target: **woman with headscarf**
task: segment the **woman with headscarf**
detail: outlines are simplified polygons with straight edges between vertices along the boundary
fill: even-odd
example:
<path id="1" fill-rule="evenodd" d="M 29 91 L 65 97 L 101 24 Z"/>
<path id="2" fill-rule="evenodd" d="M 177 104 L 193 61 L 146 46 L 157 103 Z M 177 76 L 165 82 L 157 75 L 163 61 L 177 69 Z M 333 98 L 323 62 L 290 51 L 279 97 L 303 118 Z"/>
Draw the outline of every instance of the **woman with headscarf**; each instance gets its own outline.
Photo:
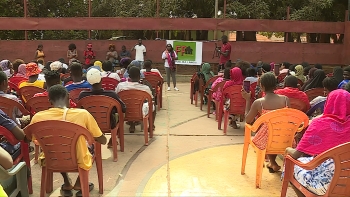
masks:
<path id="1" fill-rule="evenodd" d="M 314 77 L 314 72 L 318 69 L 316 68 L 311 68 L 308 73 L 308 79 L 303 85 L 301 89 L 303 91 L 304 91 L 306 86 L 312 81 Z"/>
<path id="2" fill-rule="evenodd" d="M 306 80 L 306 77 L 304 75 L 304 69 L 302 65 L 297 65 L 295 68 L 295 77 L 298 77 L 296 78 L 300 79 L 304 84 Z"/>
<path id="3" fill-rule="evenodd" d="M 322 70 L 319 69 L 315 70 L 313 79 L 311 80 L 309 84 L 305 86 L 304 91 L 315 88 L 323 88 L 323 86 L 322 82 L 326 77 L 325 72 Z"/>
<path id="4" fill-rule="evenodd" d="M 230 80 L 226 82 L 223 88 L 223 90 L 224 90 L 229 87 L 235 85 L 242 85 L 243 83 L 244 77 L 243 77 L 241 69 L 237 67 L 235 67 L 230 70 Z"/>
<path id="5" fill-rule="evenodd" d="M 205 84 L 208 80 L 209 81 L 210 78 L 214 76 L 214 74 L 211 70 L 211 67 L 209 63 L 205 63 L 202 65 L 201 72 L 199 74 L 203 76 Z"/>
<path id="6" fill-rule="evenodd" d="M 313 160 L 318 155 L 328 150 L 344 143 L 350 142 L 350 101 L 350 93 L 344 90 L 333 90 L 328 96 L 325 105 L 323 115 L 318 118 L 313 119 L 301 140 L 295 150 L 292 148 L 287 148 L 286 152 L 296 159 L 303 163 L 307 163 Z M 307 189 L 317 195 L 323 196 L 327 190 L 334 175 L 335 169 L 334 162 L 332 159 L 328 159 L 313 170 L 306 170 L 296 165 L 294 167 L 294 176 L 297 181 Z"/>
<path id="7" fill-rule="evenodd" d="M 14 72 L 12 68 L 12 63 L 8 60 L 3 60 L 0 62 L 0 66 L 2 70 L 7 76 L 8 78 L 12 76 Z"/>
<path id="8" fill-rule="evenodd" d="M 26 75 L 26 64 L 22 64 L 20 65 L 19 65 L 17 74 L 16 75 L 16 76 L 21 77 L 26 77 L 24 78 L 28 77 Z"/>
<path id="9" fill-rule="evenodd" d="M 337 81 L 339 85 L 343 80 L 343 69 L 340 67 L 335 67 L 333 70 L 333 76 Z"/>

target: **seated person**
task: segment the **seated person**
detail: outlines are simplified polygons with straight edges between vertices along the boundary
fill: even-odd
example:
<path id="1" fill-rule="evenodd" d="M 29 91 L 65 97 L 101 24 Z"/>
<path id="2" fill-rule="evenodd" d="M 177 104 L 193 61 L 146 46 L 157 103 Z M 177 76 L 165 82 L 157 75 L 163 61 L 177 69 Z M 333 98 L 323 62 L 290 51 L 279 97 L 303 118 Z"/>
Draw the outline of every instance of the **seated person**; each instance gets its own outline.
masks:
<path id="1" fill-rule="evenodd" d="M 333 77 L 326 77 L 322 82 L 322 83 L 324 87 L 324 96 L 318 96 L 311 101 L 310 102 L 311 107 L 312 107 L 320 102 L 322 102 L 326 100 L 328 94 L 333 91 L 337 89 L 338 84 L 337 80 Z"/>
<path id="2" fill-rule="evenodd" d="M 48 96 L 48 91 L 50 87 L 61 83 L 60 78 L 60 74 L 56 71 L 47 71 L 45 75 L 45 78 L 47 86 L 47 90 L 41 93 L 38 93 L 34 95 L 34 97 L 43 96 Z M 69 99 L 70 108 L 75 108 L 77 106 L 74 102 L 73 100 Z"/>
<path id="3" fill-rule="evenodd" d="M 2 126 L 4 127 L 12 133 L 17 140 L 19 140 L 19 141 L 24 139 L 25 135 L 23 130 L 17 126 L 17 124 L 6 114 L 0 109 L 0 126 Z"/>
<path id="4" fill-rule="evenodd" d="M 318 118 L 313 119 L 301 140 L 295 149 L 291 148 L 286 148 L 286 153 L 291 155 L 293 158 L 298 160 L 303 163 L 307 163 L 313 160 L 314 157 L 332 148 L 344 143 L 350 142 L 350 101 L 350 93 L 344 90 L 340 89 L 331 92 L 328 97 L 325 106 L 323 115 Z M 328 159 L 313 170 L 306 170 L 296 165 L 294 167 L 294 178 L 308 190 L 317 195 L 323 195 L 325 194 L 334 175 L 335 166 L 332 159 Z M 297 190 L 292 185 L 298 196 L 305 196 Z"/>
<path id="5" fill-rule="evenodd" d="M 211 87 L 213 90 L 220 82 L 224 81 L 226 81 L 230 80 L 230 73 L 231 67 L 230 69 L 229 67 L 224 69 L 224 73 L 223 77 L 220 77 L 214 81 Z M 218 89 L 216 92 L 213 92 L 213 99 L 214 99 L 219 102 L 220 100 L 221 102 L 222 90 Z M 215 105 L 214 109 L 216 107 Z"/>
<path id="6" fill-rule="evenodd" d="M 349 84 L 350 78 L 350 66 L 348 66 L 344 68 L 343 71 L 343 81 L 338 85 L 338 89 L 344 89 L 345 86 L 348 82 Z"/>
<path id="7" fill-rule="evenodd" d="M 349 83 L 345 86 L 345 90 L 349 92 L 350 94 L 350 83 Z"/>
<path id="8" fill-rule="evenodd" d="M 260 114 L 261 115 L 268 113 L 271 111 L 278 109 L 286 108 L 290 106 L 288 97 L 275 94 L 274 91 L 276 87 L 276 79 L 274 73 L 266 73 L 261 76 L 260 83 L 261 89 L 265 92 L 265 96 L 254 101 L 251 106 L 251 93 L 247 93 L 243 88 L 242 91 L 242 95 L 246 102 L 246 111 L 245 109 L 246 118 L 245 116 L 246 123 L 251 124 L 254 122 L 256 116 Z M 266 148 L 268 140 L 268 127 L 266 124 L 262 124 L 258 130 L 255 136 L 252 140 L 256 147 L 262 150 Z M 276 162 L 276 155 L 267 155 L 270 162 L 267 166 L 270 172 L 275 172 L 280 170 L 281 168 Z"/>
<path id="9" fill-rule="evenodd" d="M 128 73 L 130 68 L 133 67 L 138 67 L 136 68 L 141 69 L 141 65 L 139 61 L 133 60 L 128 66 L 126 70 L 125 71 L 123 76 L 124 80 L 121 81 L 124 81 L 129 79 L 129 73 Z M 144 77 L 144 75 L 141 71 L 140 73 L 140 78 L 143 79 Z"/>
<path id="10" fill-rule="evenodd" d="M 40 70 L 43 70 L 44 66 L 44 61 L 42 59 L 38 59 L 40 60 L 37 60 L 37 63 Z"/>
<path id="11" fill-rule="evenodd" d="M 258 81 L 257 72 L 255 68 L 248 68 L 247 71 L 247 75 L 248 75 L 245 79 L 244 81 L 250 81 L 250 84 L 254 83 Z"/>
<path id="12" fill-rule="evenodd" d="M 144 63 L 144 65 L 145 69 L 141 69 L 141 73 L 143 73 L 145 75 L 156 75 L 161 77 L 162 79 L 163 77 L 159 71 L 158 69 L 153 69 L 152 66 L 152 61 L 150 60 L 146 60 Z"/>
<path id="13" fill-rule="evenodd" d="M 101 80 L 102 78 L 101 73 L 99 70 L 92 68 L 87 73 L 87 80 L 92 86 L 92 90 L 90 91 L 85 91 L 81 92 L 79 96 L 79 100 L 85 97 L 93 95 L 102 95 L 110 97 L 118 101 L 120 104 L 122 108 L 123 113 L 127 112 L 126 111 L 126 106 L 124 102 L 118 96 L 115 91 L 106 90 L 102 89 L 102 85 Z M 118 115 L 116 107 L 114 107 L 110 115 L 111 123 L 111 129 L 113 129 L 117 126 L 118 120 Z M 108 148 L 112 148 L 112 144 L 111 137 L 108 143 Z M 112 62 L 107 61 L 110 63 Z"/>
<path id="14" fill-rule="evenodd" d="M 97 123 L 94 118 L 89 112 L 84 109 L 72 108 L 67 107 L 69 97 L 67 89 L 61 85 L 55 85 L 51 86 L 48 92 L 49 99 L 53 106 L 54 107 L 44 111 L 37 112 L 32 118 L 31 124 L 47 120 L 62 120 L 63 115 L 66 111 L 66 121 L 68 121 L 81 126 L 85 128 L 90 131 L 91 135 L 95 138 L 95 141 L 102 144 L 106 144 L 107 140 L 101 131 Z M 93 152 L 92 148 L 88 149 L 86 141 L 84 137 L 80 136 L 77 143 L 77 161 L 79 167 L 85 170 L 89 170 L 92 166 L 92 156 Z M 69 178 L 67 173 L 61 173 L 64 179 L 64 183 L 61 188 L 61 191 L 65 194 L 62 196 L 72 196 L 72 189 L 80 190 L 80 181 L 78 176 L 74 186 L 72 186 Z M 39 162 L 42 166 L 44 163 L 45 156 L 42 152 L 39 158 Z M 90 183 L 88 188 L 93 189 L 93 185 L 94 184 Z M 81 191 L 77 192 L 77 196 L 81 196 Z"/>
<path id="15" fill-rule="evenodd" d="M 16 59 L 16 60 L 12 62 L 14 72 L 13 76 L 16 77 L 22 77 L 27 78 L 26 74 L 25 63 L 22 59 Z M 20 65 L 22 65 L 21 69 L 20 70 Z"/>
<path id="16" fill-rule="evenodd" d="M 83 77 L 82 65 L 79 63 L 76 62 L 72 63 L 70 70 L 70 74 L 73 81 L 73 83 L 65 86 L 68 91 L 69 91 L 80 88 L 90 88 L 91 90 L 91 86 L 85 79 L 84 81 L 82 75 Z"/>
<path id="17" fill-rule="evenodd" d="M 106 61 L 102 63 L 102 67 L 104 71 L 101 73 L 102 77 L 107 77 L 115 79 L 119 81 L 120 81 L 120 78 L 118 74 L 116 73 L 114 73 L 112 72 L 113 68 L 113 63 L 109 61 Z"/>
<path id="18" fill-rule="evenodd" d="M 150 87 L 146 85 L 140 83 L 140 69 L 136 67 L 132 66 L 129 70 L 129 76 L 131 80 L 129 83 L 128 81 L 119 83 L 116 89 L 116 92 L 117 94 L 122 91 L 127 90 L 134 90 L 132 89 L 141 90 L 147 92 L 150 96 L 151 94 L 152 99 L 154 98 Z M 149 108 L 148 103 L 144 103 L 142 109 L 143 114 L 144 116 L 148 114 L 149 112 Z M 132 134 L 135 130 L 135 122 L 130 122 L 130 126 L 129 130 Z M 156 111 L 154 105 L 153 106 L 153 122 L 154 122 L 156 115 Z M 153 130 L 155 128 L 154 126 Z"/>
<path id="19" fill-rule="evenodd" d="M 4 168 L 6 170 L 8 170 L 12 168 L 13 166 L 13 160 L 10 154 L 4 150 L 4 149 L 0 147 L 0 166 Z M 8 196 L 1 185 L 0 183 L 0 196 L 3 197 L 8 197 Z"/>
<path id="20" fill-rule="evenodd" d="M 28 78 L 28 81 L 25 81 L 19 84 L 19 88 L 21 88 L 27 86 L 33 86 L 45 89 L 46 88 L 46 84 L 44 81 L 38 80 L 39 75 L 41 72 L 41 71 L 36 63 L 32 62 L 26 65 L 26 74 Z M 22 97 L 23 101 L 27 102 L 26 101 L 24 97 Z"/>
<path id="21" fill-rule="evenodd" d="M 271 73 L 271 65 L 267 64 L 268 63 L 263 63 L 260 70 L 262 74 L 261 76 L 263 76 L 266 73 Z M 258 79 L 257 85 L 255 91 L 255 98 L 260 98 L 260 96 L 262 92 L 260 85 L 261 85 L 259 80 L 260 80 L 261 77 Z"/>
<path id="22" fill-rule="evenodd" d="M 286 62 L 284 62 L 281 64 L 280 73 L 281 74 L 288 73 L 289 71 L 290 63 Z"/>
<path id="23" fill-rule="evenodd" d="M 298 87 L 298 79 L 294 76 L 290 75 L 285 78 L 284 84 L 284 88 L 282 89 L 278 89 L 274 91 L 275 93 L 275 94 L 287 96 L 289 98 L 297 99 L 301 101 L 307 105 L 307 109 L 306 110 L 310 109 L 310 105 L 308 97 L 305 92 L 300 91 Z"/>

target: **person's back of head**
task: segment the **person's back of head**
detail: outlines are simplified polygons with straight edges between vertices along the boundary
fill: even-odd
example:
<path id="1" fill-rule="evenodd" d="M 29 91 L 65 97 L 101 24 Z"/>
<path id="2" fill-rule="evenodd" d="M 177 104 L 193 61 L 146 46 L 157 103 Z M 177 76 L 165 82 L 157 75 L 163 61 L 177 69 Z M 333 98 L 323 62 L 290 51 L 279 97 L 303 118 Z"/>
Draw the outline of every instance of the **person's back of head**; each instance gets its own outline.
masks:
<path id="1" fill-rule="evenodd" d="M 299 88 L 298 87 L 298 80 L 295 76 L 291 75 L 285 78 L 285 87 Z"/>
<path id="2" fill-rule="evenodd" d="M 107 72 L 108 72 L 112 71 L 113 67 L 113 65 L 111 61 L 104 61 L 102 64 L 102 69 Z"/>
<path id="3" fill-rule="evenodd" d="M 262 67 L 262 71 L 265 73 L 272 71 L 271 70 L 271 65 L 266 63 L 263 63 Z"/>
<path id="4" fill-rule="evenodd" d="M 284 69 L 290 69 L 288 68 L 292 65 L 288 62 L 283 62 L 282 64 L 284 67 Z"/>
<path id="5" fill-rule="evenodd" d="M 308 62 L 302 62 L 301 64 L 303 67 L 304 68 L 308 67 L 309 66 L 310 66 Z"/>
<path id="6" fill-rule="evenodd" d="M 311 70 L 311 67 L 309 66 L 307 67 L 305 67 L 303 71 L 303 75 L 306 76 L 308 75 L 310 70 Z"/>
<path id="7" fill-rule="evenodd" d="M 50 102 L 55 106 L 55 104 L 59 103 L 60 104 L 68 104 L 68 93 L 67 89 L 63 86 L 59 84 L 55 85 L 54 85 L 49 88 L 48 93 Z"/>
<path id="8" fill-rule="evenodd" d="M 92 85 L 94 90 L 97 90 L 102 88 L 101 86 L 101 82 L 102 78 L 101 73 L 98 69 L 94 68 L 91 68 L 86 74 L 87 81 Z"/>
<path id="9" fill-rule="evenodd" d="M 47 86 L 47 88 L 49 88 L 54 85 L 60 84 L 60 76 L 59 72 L 55 71 L 48 71 L 46 72 L 45 73 L 45 79 Z"/>
<path id="10" fill-rule="evenodd" d="M 272 73 L 268 72 L 261 76 L 261 78 L 260 83 L 262 87 L 265 92 L 273 92 L 275 89 L 277 84 L 276 81 L 275 75 Z"/>
<path id="11" fill-rule="evenodd" d="M 245 78 L 247 75 L 247 69 L 251 67 L 250 63 L 246 61 L 238 61 L 236 64 L 236 66 L 240 68 L 242 72 L 242 74 Z"/>
<path id="12" fill-rule="evenodd" d="M 295 67 L 298 65 L 294 64 L 290 66 L 289 69 L 291 71 L 295 72 Z"/>
<path id="13" fill-rule="evenodd" d="M 0 72 L 0 91 L 1 91 L 5 92 L 8 88 L 8 78 L 5 72 L 1 71 Z"/>
<path id="14" fill-rule="evenodd" d="M 321 69 L 322 71 L 322 65 L 320 64 L 315 64 L 314 67 L 318 69 Z"/>
<path id="15" fill-rule="evenodd" d="M 247 70 L 247 74 L 248 76 L 246 77 L 256 77 L 257 76 L 257 72 L 255 68 L 248 68 Z"/>
<path id="16" fill-rule="evenodd" d="M 81 78 L 82 74 L 82 65 L 79 63 L 75 63 L 77 62 L 73 63 L 72 64 L 70 68 L 70 73 L 72 77 L 78 77 L 80 76 Z"/>
<path id="17" fill-rule="evenodd" d="M 25 62 L 21 59 L 17 59 L 13 61 L 12 64 L 13 68 L 15 72 L 18 72 L 18 68 L 21 64 L 25 64 Z"/>
<path id="18" fill-rule="evenodd" d="M 330 91 L 331 92 L 337 89 L 338 85 L 338 81 L 333 77 L 327 77 L 322 81 L 323 87 L 324 87 L 327 92 L 328 90 L 327 95 Z"/>
<path id="19" fill-rule="evenodd" d="M 139 68 L 135 66 L 131 66 L 128 71 L 129 77 L 130 78 L 132 82 L 138 82 L 140 79 L 140 70 Z"/>
<path id="20" fill-rule="evenodd" d="M 44 67 L 46 70 L 50 71 L 51 70 L 50 66 L 52 62 L 53 64 L 53 61 L 50 61 L 46 62 L 46 63 Z"/>
<path id="21" fill-rule="evenodd" d="M 224 68 L 232 68 L 232 62 L 233 61 L 229 60 L 225 63 Z"/>
<path id="22" fill-rule="evenodd" d="M 146 70 L 146 71 L 150 71 L 152 68 L 152 61 L 148 60 L 147 60 L 145 61 L 144 62 L 144 66 Z"/>
<path id="23" fill-rule="evenodd" d="M 57 60 L 63 64 L 65 63 L 65 59 L 64 58 L 60 58 Z"/>
<path id="24" fill-rule="evenodd" d="M 224 79 L 226 80 L 230 80 L 230 72 L 231 68 L 225 68 L 224 73 Z"/>
<path id="25" fill-rule="evenodd" d="M 127 69 L 127 68 L 131 62 L 132 60 L 129 58 L 122 58 L 120 62 L 121 67 Z"/>
<path id="26" fill-rule="evenodd" d="M 63 67 L 63 63 L 59 61 L 55 61 L 51 63 L 50 66 L 50 70 L 54 71 L 61 72 Z"/>

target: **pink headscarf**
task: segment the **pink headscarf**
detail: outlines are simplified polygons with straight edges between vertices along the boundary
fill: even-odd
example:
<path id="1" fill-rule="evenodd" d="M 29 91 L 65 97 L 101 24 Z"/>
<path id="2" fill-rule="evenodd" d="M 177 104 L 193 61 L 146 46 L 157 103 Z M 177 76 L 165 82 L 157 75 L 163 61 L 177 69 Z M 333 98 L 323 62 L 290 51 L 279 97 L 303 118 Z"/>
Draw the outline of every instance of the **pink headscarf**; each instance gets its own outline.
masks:
<path id="1" fill-rule="evenodd" d="M 314 156 L 322 153 L 334 147 L 347 142 L 350 142 L 350 93 L 341 89 L 337 89 L 339 90 L 332 91 L 328 96 L 325 104 L 324 113 L 320 118 L 316 118 L 312 121 L 296 149 L 304 153 Z"/>
<path id="2" fill-rule="evenodd" d="M 230 81 L 227 81 L 224 86 L 223 89 L 227 89 L 226 88 L 231 86 L 234 85 L 242 85 L 243 83 L 244 77 L 243 77 L 241 69 L 237 67 L 235 67 L 230 70 Z"/>
<path id="3" fill-rule="evenodd" d="M 20 64 L 18 68 L 18 73 L 15 75 L 21 77 L 26 77 L 26 64 Z"/>

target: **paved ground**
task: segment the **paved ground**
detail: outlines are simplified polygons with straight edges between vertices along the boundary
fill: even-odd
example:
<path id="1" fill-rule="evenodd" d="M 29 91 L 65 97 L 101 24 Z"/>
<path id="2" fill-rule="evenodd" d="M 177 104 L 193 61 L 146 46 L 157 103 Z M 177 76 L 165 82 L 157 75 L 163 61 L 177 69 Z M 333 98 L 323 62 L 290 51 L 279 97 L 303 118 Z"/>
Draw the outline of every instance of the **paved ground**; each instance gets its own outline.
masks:
<path id="1" fill-rule="evenodd" d="M 270 174 L 266 168 L 263 172 L 263 178 L 262 189 L 255 189 L 255 176 L 256 156 L 253 150 L 249 150 L 245 176 L 240 174 L 243 137 L 243 129 L 235 130 L 229 127 L 227 136 L 223 135 L 222 130 L 217 130 L 217 123 L 212 114 L 210 119 L 206 117 L 206 111 L 200 111 L 199 107 L 190 104 L 189 95 L 189 84 L 178 84 L 179 92 L 172 91 L 163 93 L 163 108 L 157 115 L 155 136 L 149 146 L 143 146 L 143 133 L 125 134 L 125 153 L 118 152 L 118 162 L 112 162 L 111 151 L 104 147 L 103 152 L 104 195 L 98 195 L 98 189 L 96 169 L 92 168 L 90 175 L 90 181 L 95 183 L 95 189 L 90 196 L 200 196 L 279 196 L 281 187 L 280 173 Z M 39 195 L 41 171 L 38 165 L 33 165 L 34 196 Z M 49 196 L 60 196 L 59 188 L 62 183 L 62 177 L 58 174 L 53 177 L 55 192 Z M 287 196 L 296 196 L 290 188 Z M 75 180 L 76 175 L 72 174 L 71 179 Z M 128 133 L 127 125 L 124 132 Z"/>

